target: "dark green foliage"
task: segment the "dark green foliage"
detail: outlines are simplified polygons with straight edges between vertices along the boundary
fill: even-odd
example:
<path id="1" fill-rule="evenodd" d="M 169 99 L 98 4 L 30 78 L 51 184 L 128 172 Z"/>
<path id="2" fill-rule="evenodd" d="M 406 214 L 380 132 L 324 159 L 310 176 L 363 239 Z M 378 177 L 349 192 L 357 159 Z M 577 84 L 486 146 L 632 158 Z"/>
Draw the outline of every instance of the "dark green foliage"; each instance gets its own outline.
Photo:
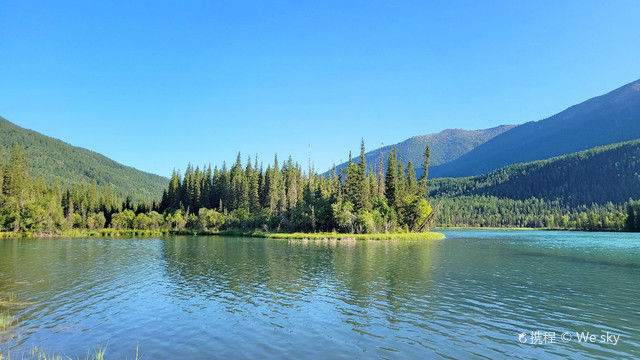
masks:
<path id="1" fill-rule="evenodd" d="M 73 185 L 83 185 L 88 187 L 95 181 L 98 186 L 103 187 L 109 186 L 116 195 L 120 197 L 131 195 L 137 200 L 157 198 L 167 184 L 167 178 L 143 172 L 117 163 L 97 153 L 81 148 L 72 146 L 59 140 L 48 137 L 33 131 L 21 128 L 0 117 L 0 145 L 10 150 L 14 143 L 18 144 L 24 150 L 29 172 L 34 178 L 42 177 L 47 184 L 59 183 L 63 187 L 69 187 Z M 8 154 L 4 154 L 6 162 Z"/>
<path id="2" fill-rule="evenodd" d="M 95 182 L 88 186 L 82 185 L 74 185 L 64 191 L 58 182 L 48 187 L 42 178 L 34 180 L 29 173 L 29 162 L 20 146 L 15 145 L 10 153 L 10 161 L 5 165 L 0 164 L 1 175 L 0 208 L 0 231 L 40 232 L 47 233 L 73 228 L 81 228 L 96 229 L 101 228 L 107 224 L 107 219 L 111 220 L 112 214 L 118 212 L 123 208 L 110 188 L 99 188 Z M 142 209 L 148 208 L 143 202 L 137 206 Z"/>
<path id="3" fill-rule="evenodd" d="M 368 172 L 363 143 L 358 165 L 352 160 L 344 171 L 335 170 L 327 177 L 310 172 L 306 173 L 290 159 L 281 165 L 277 157 L 265 170 L 250 158 L 244 166 L 239 155 L 230 170 L 223 162 L 222 168 L 204 169 L 188 165 L 183 175 L 174 172 L 159 204 L 127 196 L 122 202 L 111 187 L 100 186 L 96 181 L 64 187 L 58 183 L 48 186 L 43 179 L 34 179 L 29 172 L 30 160 L 20 146 L 13 146 L 6 162 L 0 164 L 0 230 L 35 233 L 54 233 L 71 229 L 99 230 L 104 227 L 127 230 L 157 230 L 162 229 L 187 230 L 252 229 L 315 232 L 334 231 L 364 233 L 398 231 L 424 231 L 435 223 L 442 226 L 519 227 L 623 231 L 640 231 L 640 203 L 625 200 L 629 198 L 640 198 L 639 177 L 640 140 L 603 147 L 534 163 L 515 165 L 480 177 L 460 179 L 438 179 L 430 181 L 431 201 L 426 200 L 426 175 L 418 183 L 411 160 L 405 168 L 395 149 L 390 150 L 386 172 Z M 423 165 L 424 173 L 428 175 L 429 155 Z"/>
<path id="4" fill-rule="evenodd" d="M 552 201 L 558 200 L 564 205 L 573 207 L 595 203 L 603 205 L 610 201 L 616 204 L 623 204 L 630 198 L 640 198 L 640 140 L 636 140 L 592 149 L 546 160 L 509 166 L 484 175 L 469 178 L 445 179 L 437 179 L 430 181 L 430 194 L 434 197 L 452 197 L 478 195 L 522 200 L 536 198 Z"/>
<path id="5" fill-rule="evenodd" d="M 428 185 L 429 169 L 431 158 L 431 153 L 430 146 L 426 145 L 424 153 L 424 157 L 422 167 L 422 175 L 420 179 L 420 183 L 421 193 L 425 197 L 428 192 Z"/>
<path id="6" fill-rule="evenodd" d="M 640 232 L 640 201 L 630 201 L 627 210 L 626 229 L 629 231 Z"/>
<path id="7" fill-rule="evenodd" d="M 549 201 L 533 198 L 523 200 L 505 199 L 488 196 L 461 196 L 453 198 L 442 198 L 434 200 L 438 209 L 437 226 L 489 227 L 541 228 L 582 230 L 595 231 L 623 231 L 626 227 L 627 215 L 625 209 L 626 205 L 616 205 L 609 203 L 598 205 L 570 207 L 564 205 L 557 201 Z"/>
<path id="8" fill-rule="evenodd" d="M 388 164 L 385 179 L 385 194 L 389 205 L 395 208 L 399 208 L 400 202 L 401 184 L 400 186 L 401 179 L 398 172 L 398 166 L 397 151 L 394 147 L 389 153 L 387 164 Z"/>
<path id="9" fill-rule="evenodd" d="M 413 164 L 410 160 L 407 164 L 406 170 L 407 182 L 407 192 L 410 194 L 418 194 L 419 190 L 415 171 Z"/>
<path id="10" fill-rule="evenodd" d="M 330 176 L 321 176 L 312 172 L 304 173 L 299 165 L 294 163 L 290 157 L 282 166 L 277 159 L 263 171 L 257 165 L 251 166 L 251 160 L 243 167 L 239 155 L 230 171 L 223 163 L 222 169 L 203 172 L 188 166 L 183 178 L 174 174 L 159 206 L 160 210 L 170 214 L 178 211 L 186 216 L 186 227 L 194 227 L 198 220 L 189 215 L 216 208 L 218 213 L 223 214 L 225 221 L 219 225 L 229 229 L 274 229 L 292 231 L 337 231 L 362 233 L 390 231 L 399 229 L 414 230 L 425 230 L 431 209 L 425 198 L 420 192 L 412 166 L 407 169 L 409 175 L 405 174 L 400 163 L 396 161 L 394 151 L 391 156 L 392 165 L 387 175 L 387 197 L 379 188 L 380 174 L 367 172 L 364 143 L 362 142 L 360 160 L 357 165 L 351 158 L 345 170 L 339 173 L 335 169 Z"/>

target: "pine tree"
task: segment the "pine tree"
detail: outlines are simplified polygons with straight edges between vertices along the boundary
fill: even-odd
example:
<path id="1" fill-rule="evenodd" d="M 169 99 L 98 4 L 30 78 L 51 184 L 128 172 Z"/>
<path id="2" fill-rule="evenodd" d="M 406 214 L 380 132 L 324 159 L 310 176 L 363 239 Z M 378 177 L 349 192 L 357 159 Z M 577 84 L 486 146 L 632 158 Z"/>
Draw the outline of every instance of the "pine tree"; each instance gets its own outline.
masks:
<path id="1" fill-rule="evenodd" d="M 4 173 L 5 168 L 4 163 L 4 148 L 0 143 L 0 207 L 3 203 L 4 195 L 3 193 Z M 0 224 L 0 228 L 2 226 L 1 222 Z"/>
<path id="2" fill-rule="evenodd" d="M 3 206 L 6 210 L 11 223 L 10 225 L 13 231 L 18 231 L 21 225 L 23 208 L 27 200 L 30 183 L 30 179 L 27 173 L 26 159 L 22 148 L 15 144 L 13 147 L 10 160 L 3 173 L 3 183 L 2 192 L 4 201 Z"/>
<path id="3" fill-rule="evenodd" d="M 361 149 L 358 167 L 358 196 L 357 200 L 354 204 L 357 209 L 368 210 L 371 208 L 369 188 L 369 183 L 367 179 L 367 167 L 365 155 L 365 147 L 364 138 L 361 141 Z"/>
<path id="4" fill-rule="evenodd" d="M 344 182 L 343 186 L 344 190 L 344 199 L 354 205 L 359 205 L 361 200 L 361 189 L 362 185 L 360 177 L 360 170 L 359 166 L 354 163 L 350 155 L 350 160 L 346 167 L 344 171 Z"/>
<path id="5" fill-rule="evenodd" d="M 286 209 L 292 209 L 296 207 L 298 200 L 298 189 L 296 169 L 293 164 L 292 157 L 290 156 L 286 165 L 283 169 L 284 179 L 286 191 Z"/>
<path id="6" fill-rule="evenodd" d="M 91 185 L 89 189 L 89 192 L 87 196 L 88 206 L 88 211 L 91 213 L 98 211 L 99 205 L 98 193 L 97 184 L 95 180 L 94 180 Z"/>
<path id="7" fill-rule="evenodd" d="M 227 166 L 224 161 L 221 174 L 221 183 L 220 189 L 222 205 L 223 209 L 232 209 L 233 205 L 233 197 L 231 183 L 231 178 L 230 173 L 227 168 Z"/>
<path id="8" fill-rule="evenodd" d="M 430 156 L 431 156 L 430 149 L 429 145 L 426 145 L 425 151 L 423 155 L 424 155 L 423 164 L 422 166 L 423 174 L 420 180 L 420 184 L 422 195 L 424 197 L 428 196 L 428 188 L 427 184 L 429 172 Z"/>
<path id="9" fill-rule="evenodd" d="M 210 164 L 209 164 L 205 173 L 202 180 L 201 189 L 202 193 L 201 194 L 201 206 L 209 209 L 213 208 L 214 204 L 212 201 L 213 172 Z"/>
<path id="10" fill-rule="evenodd" d="M 419 190 L 417 182 L 417 178 L 416 175 L 412 161 L 408 161 L 406 169 L 407 179 L 407 193 L 413 195 L 414 195 L 418 194 Z"/>
<path id="11" fill-rule="evenodd" d="M 398 148 L 394 147 L 390 150 L 387 165 L 387 170 L 385 178 L 385 194 L 389 205 L 393 208 L 399 208 L 400 194 L 398 174 L 397 149 Z"/>
<path id="12" fill-rule="evenodd" d="M 247 164 L 245 175 L 248 180 L 248 198 L 249 208 L 251 212 L 256 213 L 260 210 L 259 182 L 259 178 L 260 176 L 257 170 L 257 162 L 254 169 L 251 165 L 251 160 L 249 157 Z"/>
<path id="13" fill-rule="evenodd" d="M 385 190 L 384 167 L 384 161 L 383 156 L 384 154 L 383 149 L 383 145 L 381 142 L 380 152 L 377 167 L 377 177 L 376 181 L 377 189 L 376 194 L 381 197 L 385 195 Z"/>

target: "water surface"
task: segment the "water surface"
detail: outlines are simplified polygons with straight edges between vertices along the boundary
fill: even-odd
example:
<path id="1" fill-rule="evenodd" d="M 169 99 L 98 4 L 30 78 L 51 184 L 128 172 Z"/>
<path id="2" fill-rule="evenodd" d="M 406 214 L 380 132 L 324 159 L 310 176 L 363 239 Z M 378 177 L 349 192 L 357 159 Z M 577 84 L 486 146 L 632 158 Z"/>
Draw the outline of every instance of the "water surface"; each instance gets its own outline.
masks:
<path id="1" fill-rule="evenodd" d="M 0 310 L 12 314 L 17 322 L 0 336 L 0 350 L 20 353 L 38 346 L 50 352 L 81 356 L 98 345 L 106 345 L 108 358 L 132 358 L 138 344 L 145 358 L 387 358 L 576 358 L 593 357 L 640 358 L 640 236 L 633 234 L 580 233 L 536 231 L 447 231 L 447 239 L 436 241 L 314 241 L 201 237 L 171 237 L 156 239 L 38 239 L 0 240 L 0 301 L 10 299 L 13 304 L 0 303 Z M 533 344 L 536 332 L 555 332 L 554 343 Z M 595 343 L 578 342 L 575 332 L 588 332 L 599 335 Z M 620 336 L 616 345 L 601 343 L 599 336 L 608 333 Z M 568 342 L 561 339 L 562 333 L 572 334 Z"/>

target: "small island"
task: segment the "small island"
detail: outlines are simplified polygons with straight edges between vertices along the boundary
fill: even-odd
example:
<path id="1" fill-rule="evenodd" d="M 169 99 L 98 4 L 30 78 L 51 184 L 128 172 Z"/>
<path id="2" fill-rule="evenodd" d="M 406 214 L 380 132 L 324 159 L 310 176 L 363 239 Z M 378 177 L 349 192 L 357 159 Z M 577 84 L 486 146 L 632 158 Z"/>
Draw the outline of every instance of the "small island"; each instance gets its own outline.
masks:
<path id="1" fill-rule="evenodd" d="M 430 154 L 429 146 L 425 148 L 422 175 L 419 179 L 410 160 L 405 167 L 394 148 L 388 155 L 386 170 L 381 163 L 371 168 L 367 165 L 363 140 L 358 162 L 351 158 L 345 167 L 339 170 L 335 167 L 328 174 L 316 174 L 310 165 L 306 172 L 290 158 L 281 165 L 277 156 L 265 167 L 254 158 L 243 163 L 239 153 L 233 165 L 202 169 L 188 165 L 183 175 L 174 170 L 167 189 L 157 199 L 140 199 L 139 194 L 131 194 L 121 201 L 107 186 L 99 189 L 95 181 L 90 187 L 76 186 L 63 190 L 59 184 L 48 185 L 41 179 L 32 179 L 27 170 L 27 162 L 23 149 L 16 145 L 12 149 L 9 163 L 3 167 L 3 196 L 0 208 L 4 237 L 21 236 L 39 237 L 142 236 L 173 234 L 239 236 L 298 239 L 442 239 L 445 235 L 428 231 L 438 216 L 427 199 L 427 183 Z"/>

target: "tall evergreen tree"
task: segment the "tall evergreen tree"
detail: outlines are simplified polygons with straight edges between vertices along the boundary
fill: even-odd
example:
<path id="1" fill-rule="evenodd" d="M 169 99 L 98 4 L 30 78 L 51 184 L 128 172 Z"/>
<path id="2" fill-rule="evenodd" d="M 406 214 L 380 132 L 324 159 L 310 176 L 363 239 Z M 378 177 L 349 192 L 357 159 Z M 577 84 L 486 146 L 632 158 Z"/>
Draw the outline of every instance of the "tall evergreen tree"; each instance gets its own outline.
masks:
<path id="1" fill-rule="evenodd" d="M 422 189 L 422 195 L 426 197 L 428 194 L 428 184 L 427 186 L 429 172 L 430 158 L 431 154 L 429 145 L 426 145 L 426 147 L 423 155 L 424 157 L 422 167 L 423 173 L 420 180 L 420 185 Z"/>
<path id="2" fill-rule="evenodd" d="M 259 211 L 261 207 L 260 204 L 259 186 L 259 182 L 260 176 L 257 170 L 257 163 L 256 161 L 255 168 L 251 166 L 251 159 L 249 159 L 247 164 L 246 171 L 246 176 L 248 180 L 248 197 L 249 207 L 250 211 L 255 213 Z"/>
<path id="3" fill-rule="evenodd" d="M 416 174 L 415 171 L 412 161 L 409 160 L 407 164 L 406 170 L 407 182 L 407 193 L 412 194 L 410 195 L 415 195 L 419 193 L 419 191 Z"/>
<path id="4" fill-rule="evenodd" d="M 387 163 L 387 169 L 385 179 L 385 194 L 389 205 L 393 208 L 398 208 L 400 200 L 400 186 L 398 176 L 398 169 L 397 148 L 393 147 L 390 151 Z"/>
<path id="5" fill-rule="evenodd" d="M 2 189 L 3 199 L 4 203 L 2 205 L 6 212 L 6 216 L 11 224 L 12 231 L 17 231 L 21 228 L 22 212 L 27 201 L 28 193 L 30 184 L 30 180 L 27 174 L 27 167 L 23 149 L 15 143 L 12 150 L 10 161 L 4 170 Z"/>
<path id="6" fill-rule="evenodd" d="M 357 200 L 354 204 L 357 209 L 368 210 L 371 208 L 369 188 L 369 183 L 367 177 L 367 167 L 365 153 L 365 147 L 364 138 L 361 141 L 361 150 L 359 159 L 358 170 L 358 196 Z"/>

